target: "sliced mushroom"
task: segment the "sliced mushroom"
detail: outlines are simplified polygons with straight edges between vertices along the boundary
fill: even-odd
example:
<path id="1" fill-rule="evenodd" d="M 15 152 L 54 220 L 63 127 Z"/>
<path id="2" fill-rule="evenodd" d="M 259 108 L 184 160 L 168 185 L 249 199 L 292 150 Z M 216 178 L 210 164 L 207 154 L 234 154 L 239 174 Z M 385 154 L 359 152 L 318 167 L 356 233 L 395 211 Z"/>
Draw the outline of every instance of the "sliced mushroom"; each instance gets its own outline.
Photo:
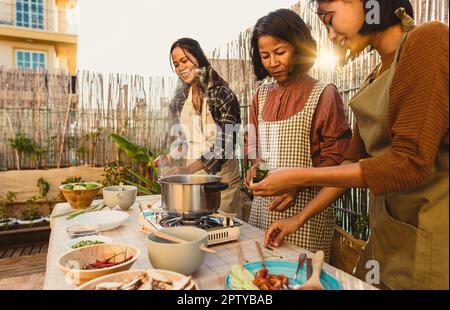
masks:
<path id="1" fill-rule="evenodd" d="M 104 283 L 97 284 L 95 288 L 95 290 L 119 290 L 123 284 L 123 282 L 102 282 Z"/>
<path id="2" fill-rule="evenodd" d="M 144 272 L 132 280 L 126 283 L 122 286 L 121 285 L 120 290 L 137 290 L 140 286 L 146 282 L 148 278 L 146 273 Z"/>
<path id="3" fill-rule="evenodd" d="M 184 290 L 191 282 L 192 275 L 187 277 L 183 277 L 182 279 L 174 281 L 172 285 L 172 290 Z"/>
<path id="4" fill-rule="evenodd" d="M 168 284 L 172 284 L 172 281 L 166 276 L 157 271 L 149 269 L 149 270 L 146 271 L 146 273 L 149 279 L 154 281 L 163 282 Z"/>

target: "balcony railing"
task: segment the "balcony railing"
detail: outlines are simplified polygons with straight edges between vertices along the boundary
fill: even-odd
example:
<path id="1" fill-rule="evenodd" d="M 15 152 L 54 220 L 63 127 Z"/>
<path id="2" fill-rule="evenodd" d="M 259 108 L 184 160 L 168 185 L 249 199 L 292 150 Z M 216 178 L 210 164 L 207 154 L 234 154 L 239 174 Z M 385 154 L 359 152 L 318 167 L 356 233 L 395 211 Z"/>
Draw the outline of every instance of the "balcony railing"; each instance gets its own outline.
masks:
<path id="1" fill-rule="evenodd" d="M 16 12 L 16 7 L 15 3 L 3 2 L 6 0 L 0 0 L 0 26 L 4 25 L 29 29 L 47 31 L 68 34 L 77 34 L 77 30 L 76 13 L 74 12 L 57 9 L 51 9 L 47 8 L 39 12 L 35 11 L 21 12 Z"/>

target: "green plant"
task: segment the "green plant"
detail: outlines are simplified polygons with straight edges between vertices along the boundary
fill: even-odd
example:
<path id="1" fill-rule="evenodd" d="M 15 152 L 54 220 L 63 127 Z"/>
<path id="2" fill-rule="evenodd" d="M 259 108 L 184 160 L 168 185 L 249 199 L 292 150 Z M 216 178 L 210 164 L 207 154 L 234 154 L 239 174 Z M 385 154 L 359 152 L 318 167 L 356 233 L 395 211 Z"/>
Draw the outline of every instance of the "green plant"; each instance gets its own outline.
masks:
<path id="1" fill-rule="evenodd" d="M 88 152 L 87 148 L 84 143 L 83 141 L 83 143 L 77 150 L 77 165 L 80 161 L 81 163 L 81 158 L 83 158 Z"/>
<path id="2" fill-rule="evenodd" d="M 155 180 L 157 176 L 157 170 L 153 163 L 156 157 L 148 148 L 136 145 L 128 140 L 126 138 L 116 134 L 111 134 L 110 136 L 119 150 L 123 150 L 126 156 L 138 165 L 145 167 L 145 175 L 141 175 L 127 167 L 124 168 L 129 174 L 137 180 L 135 183 L 132 179 L 124 179 L 125 183 L 136 186 L 141 193 L 148 194 L 160 194 L 161 190 L 160 185 Z"/>
<path id="3" fill-rule="evenodd" d="M 148 166 L 152 166 L 154 159 L 153 155 L 148 148 L 139 146 L 131 142 L 124 137 L 113 133 L 109 135 L 113 141 L 118 149 L 124 151 L 125 155 L 133 161 L 139 164 L 144 164 Z"/>
<path id="4" fill-rule="evenodd" d="M 27 137 L 26 137 L 24 133 L 19 132 L 15 135 L 14 139 L 8 139 L 11 148 L 17 151 L 20 156 L 26 156 L 30 157 L 30 159 L 34 161 L 36 165 L 36 170 L 40 166 L 40 162 L 43 151 L 37 144 L 35 141 Z"/>
<path id="5" fill-rule="evenodd" d="M 14 202 L 17 198 L 17 194 L 16 192 L 8 191 L 6 196 L 6 200 L 8 204 L 10 204 Z"/>
<path id="6" fill-rule="evenodd" d="M 111 186 L 116 185 L 121 183 L 119 182 L 125 182 L 125 180 L 129 180 L 131 176 L 125 168 L 120 161 L 115 161 L 113 162 L 107 163 L 104 167 L 104 171 L 105 173 L 103 175 L 105 178 L 103 182 L 104 187 L 105 186 Z"/>
<path id="7" fill-rule="evenodd" d="M 11 211 L 11 205 L 16 199 L 16 193 L 14 192 L 8 191 L 6 195 L 6 200 L 4 201 L 0 201 L 0 227 L 4 230 L 8 230 L 11 226 L 10 219 L 13 215 Z"/>
<path id="8" fill-rule="evenodd" d="M 25 201 L 25 203 L 29 208 L 33 207 L 35 202 L 36 202 L 37 198 L 38 197 L 34 196 L 30 198 Z"/>
<path id="9" fill-rule="evenodd" d="M 130 180 L 124 180 L 124 182 L 130 185 L 136 186 L 139 192 L 149 195 L 160 194 L 161 192 L 161 188 L 159 184 L 151 179 L 145 177 L 135 172 L 128 168 L 124 168 L 133 176 L 136 177 L 139 183 L 134 182 Z"/>
<path id="10" fill-rule="evenodd" d="M 34 208 L 34 204 L 37 199 L 36 195 L 32 197 L 25 201 L 27 208 L 23 210 L 22 209 L 21 215 L 22 215 L 21 219 L 23 220 L 27 220 L 31 221 L 37 219 L 38 219 L 42 216 L 41 215 L 39 211 L 35 206 Z"/>
<path id="11" fill-rule="evenodd" d="M 40 197 L 47 199 L 47 195 L 49 191 L 50 187 L 50 184 L 42 178 L 38 179 L 37 185 L 39 188 L 39 193 Z"/>
<path id="12" fill-rule="evenodd" d="M 61 181 L 61 185 L 63 185 L 71 183 L 75 183 L 84 182 L 81 177 L 80 177 L 74 176 L 76 177 L 69 177 L 65 180 L 62 183 Z"/>
<path id="13" fill-rule="evenodd" d="M 8 230 L 11 226 L 10 217 L 11 217 L 11 213 L 9 209 L 7 204 L 4 202 L 0 201 L 0 228 L 4 230 Z"/>
<path id="14" fill-rule="evenodd" d="M 10 213 L 8 209 L 6 204 L 4 202 L 0 202 L 0 221 L 6 219 L 8 219 L 10 215 L 9 213 Z"/>
<path id="15" fill-rule="evenodd" d="M 39 210 L 34 207 L 31 207 L 27 208 L 21 212 L 22 217 L 21 218 L 22 220 L 26 220 L 30 221 L 35 220 L 41 218 L 41 214 L 40 214 Z"/>

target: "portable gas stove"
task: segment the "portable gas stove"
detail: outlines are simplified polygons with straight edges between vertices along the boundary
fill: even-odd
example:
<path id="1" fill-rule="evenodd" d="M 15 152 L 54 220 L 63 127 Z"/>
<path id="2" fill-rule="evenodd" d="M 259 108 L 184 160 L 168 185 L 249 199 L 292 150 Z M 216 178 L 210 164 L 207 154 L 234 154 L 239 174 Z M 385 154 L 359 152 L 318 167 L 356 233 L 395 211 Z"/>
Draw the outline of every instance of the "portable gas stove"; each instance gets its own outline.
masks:
<path id="1" fill-rule="evenodd" d="M 140 205 L 140 209 L 139 222 L 143 229 L 149 231 L 160 230 L 167 227 L 188 226 L 194 226 L 206 230 L 208 234 L 208 245 L 223 243 L 239 239 L 241 222 L 233 217 L 218 213 L 196 219 L 186 219 L 179 217 L 169 215 L 161 207 L 160 203 L 149 204 L 148 202 L 142 202 Z"/>

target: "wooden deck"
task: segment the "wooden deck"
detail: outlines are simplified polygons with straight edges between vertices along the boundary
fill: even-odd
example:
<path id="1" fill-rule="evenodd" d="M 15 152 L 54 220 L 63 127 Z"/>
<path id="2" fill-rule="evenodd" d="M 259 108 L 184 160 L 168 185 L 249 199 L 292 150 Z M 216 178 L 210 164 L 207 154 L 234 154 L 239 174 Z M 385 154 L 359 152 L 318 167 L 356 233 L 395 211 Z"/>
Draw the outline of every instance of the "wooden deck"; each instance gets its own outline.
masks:
<path id="1" fill-rule="evenodd" d="M 0 248 L 0 290 L 15 289 L 13 290 L 28 289 L 42 289 L 45 274 L 48 245 L 47 243 L 29 245 L 15 247 Z"/>
<path id="2" fill-rule="evenodd" d="M 4 259 L 11 258 L 26 256 L 37 254 L 46 254 L 48 249 L 48 243 L 40 243 L 38 244 L 27 245 L 23 246 L 11 247 L 0 248 L 0 259 Z M 1 278 L 1 273 L 0 276 Z"/>

